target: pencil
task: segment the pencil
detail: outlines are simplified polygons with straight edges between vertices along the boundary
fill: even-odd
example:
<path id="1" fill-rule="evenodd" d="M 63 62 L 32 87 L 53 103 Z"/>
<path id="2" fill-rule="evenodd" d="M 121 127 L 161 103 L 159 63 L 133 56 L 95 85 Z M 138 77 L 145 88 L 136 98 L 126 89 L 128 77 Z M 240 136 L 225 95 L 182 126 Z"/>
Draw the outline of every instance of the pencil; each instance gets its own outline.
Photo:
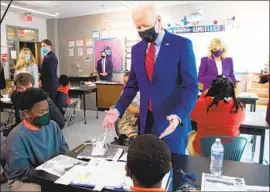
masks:
<path id="1" fill-rule="evenodd" d="M 75 152 L 76 154 L 78 152 L 86 146 L 86 144 L 83 144 L 82 146 L 78 148 Z"/>

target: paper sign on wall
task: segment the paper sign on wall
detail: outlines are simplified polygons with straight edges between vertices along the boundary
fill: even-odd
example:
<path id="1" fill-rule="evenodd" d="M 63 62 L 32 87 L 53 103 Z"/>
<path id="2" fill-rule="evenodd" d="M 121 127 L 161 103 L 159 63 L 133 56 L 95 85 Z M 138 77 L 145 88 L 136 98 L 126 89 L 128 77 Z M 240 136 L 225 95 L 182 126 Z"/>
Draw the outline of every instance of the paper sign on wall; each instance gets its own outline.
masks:
<path id="1" fill-rule="evenodd" d="M 83 40 L 77 40 L 76 43 L 77 47 L 82 47 L 83 45 Z"/>
<path id="2" fill-rule="evenodd" d="M 78 56 L 83 56 L 83 49 L 84 48 L 80 47 L 78 49 Z"/>
<path id="3" fill-rule="evenodd" d="M 225 25 L 208 25 L 204 26 L 195 26 L 183 27 L 175 28 L 174 31 L 175 34 L 186 33 L 199 33 L 212 32 L 216 32 L 225 31 Z"/>
<path id="4" fill-rule="evenodd" d="M 92 38 L 95 39 L 99 39 L 100 37 L 100 32 L 98 31 L 92 31 Z"/>
<path id="5" fill-rule="evenodd" d="M 91 39 L 86 39 L 86 46 L 89 47 L 93 47 L 93 43 Z"/>
<path id="6" fill-rule="evenodd" d="M 75 41 L 69 41 L 69 47 L 75 47 Z"/>
<path id="7" fill-rule="evenodd" d="M 74 56 L 74 48 L 69 48 L 69 56 Z"/>
<path id="8" fill-rule="evenodd" d="M 11 50 L 11 59 L 17 59 L 17 57 L 16 50 Z"/>
<path id="9" fill-rule="evenodd" d="M 115 31 L 112 29 L 108 31 L 108 37 L 111 38 L 115 38 Z"/>
<path id="10" fill-rule="evenodd" d="M 92 47 L 88 47 L 87 50 L 87 55 L 93 54 L 93 48 Z"/>
<path id="11" fill-rule="evenodd" d="M 101 31 L 101 39 L 107 39 L 108 37 L 108 30 L 104 29 L 102 30 Z"/>

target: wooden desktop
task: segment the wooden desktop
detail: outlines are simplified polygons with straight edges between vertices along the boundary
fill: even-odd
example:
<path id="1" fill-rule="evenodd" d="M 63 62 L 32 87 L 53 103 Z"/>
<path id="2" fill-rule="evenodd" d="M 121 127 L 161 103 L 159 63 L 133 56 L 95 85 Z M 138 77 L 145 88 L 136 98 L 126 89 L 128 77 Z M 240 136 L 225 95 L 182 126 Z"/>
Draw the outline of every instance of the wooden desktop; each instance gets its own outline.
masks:
<path id="1" fill-rule="evenodd" d="M 112 106 L 115 105 L 120 96 L 123 89 L 123 84 L 119 82 L 111 83 L 110 84 L 106 83 L 98 82 L 97 84 L 96 82 L 97 90 L 97 94 L 98 108 L 99 110 L 108 109 Z"/>

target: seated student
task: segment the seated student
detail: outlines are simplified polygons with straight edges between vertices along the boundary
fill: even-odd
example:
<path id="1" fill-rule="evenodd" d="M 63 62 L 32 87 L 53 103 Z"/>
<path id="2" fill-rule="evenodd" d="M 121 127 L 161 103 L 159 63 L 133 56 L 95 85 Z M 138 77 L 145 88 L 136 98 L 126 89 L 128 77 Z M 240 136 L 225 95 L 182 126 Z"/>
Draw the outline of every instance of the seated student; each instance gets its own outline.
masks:
<path id="1" fill-rule="evenodd" d="M 189 134 L 189 142 L 188 144 L 189 154 L 194 156 L 201 155 L 200 138 L 207 136 L 240 136 L 239 128 L 244 119 L 245 114 L 242 103 L 236 98 L 234 88 L 234 84 L 227 78 L 222 76 L 218 76 L 212 83 L 211 87 L 207 90 L 199 97 L 191 114 L 191 118 L 197 125 L 197 132 L 193 131 Z"/>
<path id="2" fill-rule="evenodd" d="M 119 121 L 118 125 L 119 129 L 119 133 L 122 135 L 124 135 L 130 138 L 136 137 L 138 134 L 138 119 L 140 107 L 140 92 L 138 92 L 136 96 L 125 112 L 124 114 Z M 129 76 L 129 72 L 126 72 L 124 76 L 124 86 L 125 86 L 128 80 Z"/>
<path id="3" fill-rule="evenodd" d="M 126 175 L 132 179 L 134 187 L 131 187 L 131 191 L 151 191 L 155 192 L 160 191 L 165 191 L 161 187 L 163 177 L 169 172 L 172 166 L 171 161 L 171 153 L 169 148 L 166 143 L 157 137 L 149 134 L 145 134 L 135 138 L 129 147 L 128 151 L 126 167 Z"/>
<path id="4" fill-rule="evenodd" d="M 32 75 L 28 73 L 24 72 L 22 72 L 15 76 L 14 80 L 14 84 L 16 89 L 17 90 L 12 93 L 11 98 L 12 102 L 15 107 L 15 110 L 16 124 L 18 124 L 21 122 L 20 111 L 18 107 L 18 102 L 22 93 L 29 88 L 32 88 L 34 84 L 34 79 Z M 48 97 L 47 99 L 49 106 L 49 112 L 52 119 L 53 120 L 59 125 L 60 129 L 63 129 L 65 125 L 65 121 L 64 116 L 63 116 L 58 108 L 48 95 Z"/>
<path id="5" fill-rule="evenodd" d="M 41 187 L 37 184 L 33 174 L 36 167 L 56 156 L 60 154 L 65 154 L 70 150 L 57 123 L 50 119 L 49 111 L 49 107 L 47 99 L 47 95 L 42 89 L 34 88 L 30 88 L 23 93 L 19 103 L 19 107 L 23 112 L 23 121 L 12 130 L 7 139 L 6 148 L 6 153 L 7 165 L 5 171 L 8 177 L 9 183 L 12 187 L 12 191 L 41 191 Z"/>
<path id="6" fill-rule="evenodd" d="M 69 91 L 71 87 L 69 79 L 67 75 L 60 75 L 59 80 L 60 85 L 57 90 L 57 92 L 61 92 L 65 94 L 67 98 L 66 99 L 66 105 L 67 105 L 71 104 L 71 100 L 69 96 Z"/>

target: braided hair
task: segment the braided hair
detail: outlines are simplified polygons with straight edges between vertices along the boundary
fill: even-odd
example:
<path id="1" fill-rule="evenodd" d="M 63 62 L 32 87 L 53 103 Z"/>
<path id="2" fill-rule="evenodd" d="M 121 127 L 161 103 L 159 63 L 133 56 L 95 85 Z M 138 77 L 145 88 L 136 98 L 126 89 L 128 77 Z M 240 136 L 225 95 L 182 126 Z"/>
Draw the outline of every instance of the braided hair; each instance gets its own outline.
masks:
<path id="1" fill-rule="evenodd" d="M 218 106 L 219 101 L 224 101 L 224 103 L 228 104 L 227 98 L 231 96 L 234 102 L 233 107 L 232 107 L 230 112 L 233 113 L 237 113 L 239 109 L 239 108 L 243 108 L 243 107 L 240 101 L 236 98 L 235 93 L 234 86 L 233 82 L 228 79 L 228 78 L 221 76 L 216 76 L 218 77 L 214 80 L 213 81 L 211 86 L 208 91 L 206 95 L 206 97 L 211 96 L 209 97 L 214 97 L 214 98 L 211 104 L 208 106 L 207 111 L 208 112 L 210 108 L 214 105 Z"/>

